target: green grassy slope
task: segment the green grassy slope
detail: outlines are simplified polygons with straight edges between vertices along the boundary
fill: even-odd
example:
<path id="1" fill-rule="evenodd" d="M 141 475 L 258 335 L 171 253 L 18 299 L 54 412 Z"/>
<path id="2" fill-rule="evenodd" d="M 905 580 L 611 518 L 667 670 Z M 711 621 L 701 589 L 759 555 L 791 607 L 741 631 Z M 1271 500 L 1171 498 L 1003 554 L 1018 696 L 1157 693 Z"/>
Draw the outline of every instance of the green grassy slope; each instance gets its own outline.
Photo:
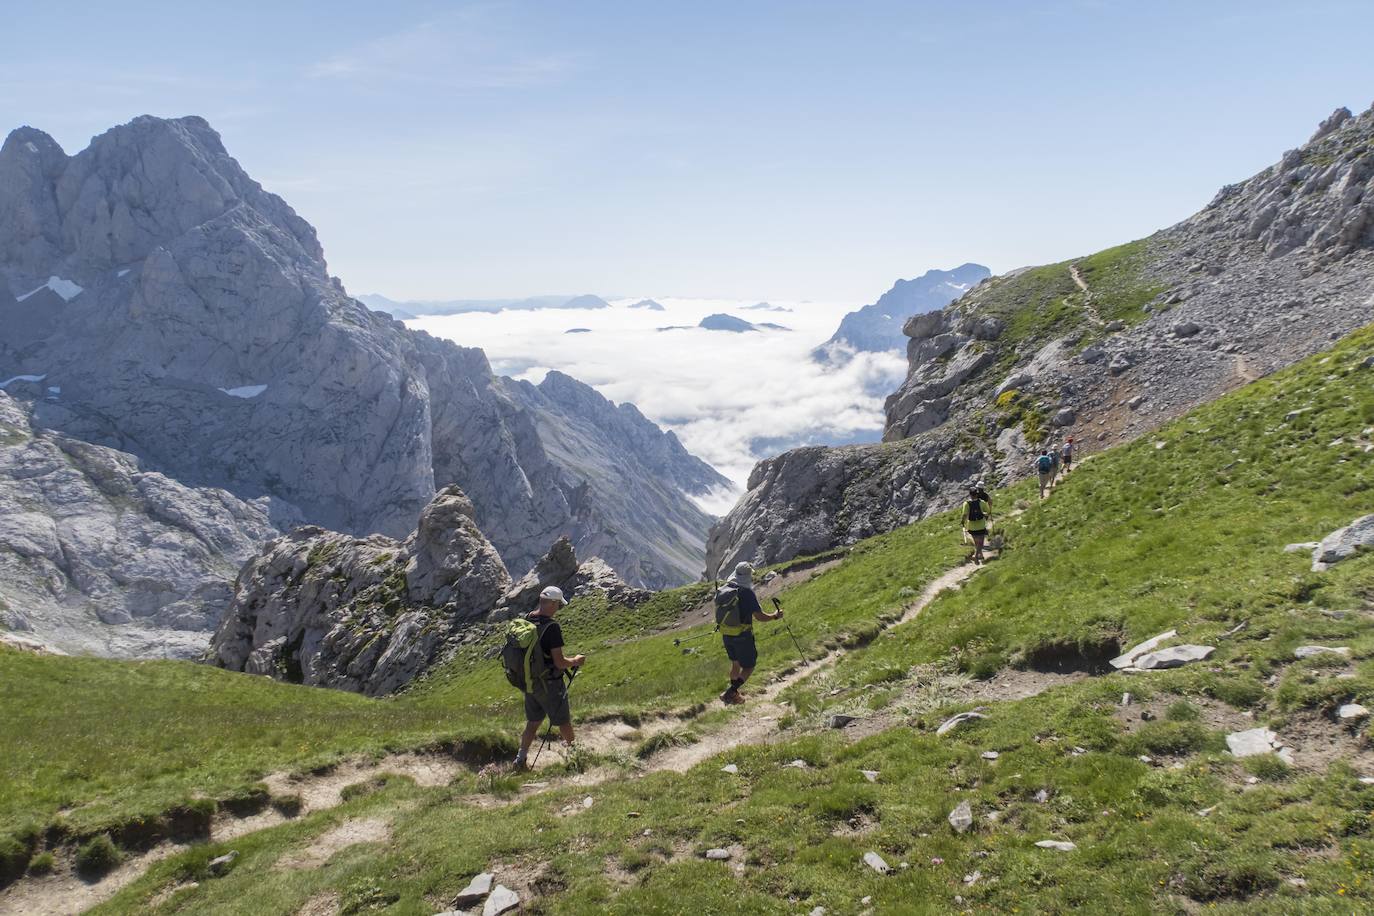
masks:
<path id="1" fill-rule="evenodd" d="M 489 652 L 496 636 L 465 651 L 402 696 L 381 700 L 297 686 L 182 662 L 125 663 L 107 660 L 40 657 L 0 648 L 0 835 L 31 832 L 55 823 L 77 837 L 155 817 L 200 795 L 222 800 L 249 790 L 255 781 L 273 770 L 309 770 L 348 754 L 369 754 L 450 744 L 474 757 L 511 754 L 522 716 L 519 695 L 508 686 Z M 562 619 L 570 648 L 591 657 L 576 685 L 574 707 L 579 719 L 622 717 L 630 720 L 707 703 L 723 688 L 727 664 L 714 637 L 693 641 L 690 655 L 673 645 L 673 639 L 706 630 L 654 634 L 656 629 L 710 595 L 708 585 L 669 591 L 633 611 L 589 599 L 571 604 Z M 826 646 L 862 643 L 878 630 L 877 616 L 896 607 L 962 556 L 947 518 L 864 543 L 844 566 L 784 593 L 791 629 L 809 655 L 820 655 Z M 760 631 L 760 677 L 797 664 L 791 638 L 775 627 Z"/>
<path id="2" fill-rule="evenodd" d="M 538 913 L 796 913 L 821 904 L 833 913 L 858 913 L 867 894 L 878 912 L 1099 912 L 1348 913 L 1373 907 L 1374 791 L 1350 765 L 1310 763 L 1308 748 L 1329 741 L 1373 761 L 1366 739 L 1329 721 L 1333 703 L 1374 698 L 1374 554 L 1313 575 L 1303 556 L 1283 553 L 1285 542 L 1316 537 L 1374 508 L 1370 462 L 1360 439 L 1374 422 L 1374 330 L 1364 330 L 1326 354 L 1211 405 L 1144 442 L 1097 458 L 1008 527 L 1011 549 L 961 590 L 935 601 L 922 616 L 843 658 L 825 680 L 793 691 L 803 712 L 862 703 L 882 711 L 891 727 L 857 741 L 830 730 L 725 752 L 685 774 L 662 773 L 558 790 L 492 811 L 462 804 L 469 782 L 427 791 L 399 782 L 339 809 L 233 842 L 243 857 L 229 877 L 205 881 L 205 859 L 228 845 L 197 850 L 160 863 L 101 912 L 142 912 L 158 891 L 188 877 L 202 882 L 164 902 L 158 912 L 291 913 L 320 892 L 338 893 L 345 912 L 431 913 L 483 867 L 523 874 L 538 893 Z M 1068 680 L 1030 700 L 985 703 L 987 719 L 940 738 L 932 726 L 972 701 L 958 671 L 984 676 L 1011 665 L 1068 659 L 1118 638 L 1129 643 L 1169 626 L 1219 647 L 1214 660 L 1177 671 Z M 830 614 L 832 602 L 873 599 L 867 614 L 891 612 L 904 600 L 905 563 L 932 563 L 925 551 L 954 552 L 950 523 L 941 519 L 892 534 L 795 594 L 790 604 Z M 364 815 L 390 818 L 395 834 L 389 844 L 353 847 L 319 870 L 275 869 L 280 857 L 338 821 Z M 1224 752 L 1224 732 L 1258 724 L 1309 737 L 1293 770 L 1272 755 L 1239 762 Z M 1351 645 L 1355 659 L 1292 662 L 1291 648 L 1306 641 Z M 970 801 L 979 821 L 969 834 L 953 833 L 944 818 L 961 799 Z M 867 849 L 910 867 L 879 878 L 859 861 Z M 734 846 L 743 872 L 701 858 L 713 846 Z M 1034 847 L 1041 839 L 1072 840 L 1078 849 L 1065 853 Z M 997 495 L 999 505 L 1028 496 L 1024 490 Z M 1123 689 L 1137 694 L 1132 707 L 1117 707 Z M 739 764 L 738 777 L 718 772 L 726 761 Z M 803 770 L 780 766 L 796 757 L 809 762 Z"/>

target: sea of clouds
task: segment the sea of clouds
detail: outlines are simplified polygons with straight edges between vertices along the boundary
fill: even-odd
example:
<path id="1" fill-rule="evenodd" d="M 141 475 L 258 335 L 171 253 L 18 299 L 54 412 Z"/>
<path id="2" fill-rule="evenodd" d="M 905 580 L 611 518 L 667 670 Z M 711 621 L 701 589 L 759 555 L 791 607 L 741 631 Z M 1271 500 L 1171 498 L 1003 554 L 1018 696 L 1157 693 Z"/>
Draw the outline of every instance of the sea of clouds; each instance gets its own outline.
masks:
<path id="1" fill-rule="evenodd" d="M 610 309 L 553 310 L 426 316 L 407 321 L 407 325 L 463 345 L 483 347 L 497 372 L 537 383 L 553 368 L 591 385 L 616 403 L 630 401 L 658 425 L 674 430 L 687 449 L 719 469 L 737 488 L 699 500 L 706 510 L 720 515 L 734 505 L 756 461 L 800 445 L 869 442 L 881 439 L 883 396 L 896 388 L 905 374 L 906 360 L 900 353 L 860 354 L 838 369 L 813 362 L 809 353 L 832 334 L 844 314 L 858 306 L 853 303 L 772 302 L 773 310 L 751 309 L 752 301 L 661 298 L 665 311 L 629 308 L 633 299 L 612 300 Z M 695 328 L 702 317 L 723 312 L 757 324 L 769 321 L 791 329 L 736 333 Z M 659 330 L 674 325 L 689 325 L 685 329 Z M 573 328 L 587 329 L 586 333 L 566 333 Z"/>

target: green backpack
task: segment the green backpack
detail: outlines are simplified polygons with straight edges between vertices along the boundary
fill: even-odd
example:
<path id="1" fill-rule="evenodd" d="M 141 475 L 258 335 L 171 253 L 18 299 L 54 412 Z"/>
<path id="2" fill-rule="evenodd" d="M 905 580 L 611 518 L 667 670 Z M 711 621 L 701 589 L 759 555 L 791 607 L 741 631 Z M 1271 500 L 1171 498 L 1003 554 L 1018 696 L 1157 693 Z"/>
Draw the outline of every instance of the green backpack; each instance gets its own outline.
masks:
<path id="1" fill-rule="evenodd" d="M 742 624 L 739 602 L 739 589 L 732 585 L 728 585 L 716 593 L 714 600 L 715 610 L 715 620 L 717 627 L 739 628 Z"/>
<path id="2" fill-rule="evenodd" d="M 517 689 L 525 693 L 534 693 L 534 686 L 546 679 L 549 670 L 543 652 L 539 648 L 540 639 L 547 624 L 539 625 L 526 618 L 517 618 L 508 624 L 506 641 L 501 654 L 502 664 L 507 680 Z"/>

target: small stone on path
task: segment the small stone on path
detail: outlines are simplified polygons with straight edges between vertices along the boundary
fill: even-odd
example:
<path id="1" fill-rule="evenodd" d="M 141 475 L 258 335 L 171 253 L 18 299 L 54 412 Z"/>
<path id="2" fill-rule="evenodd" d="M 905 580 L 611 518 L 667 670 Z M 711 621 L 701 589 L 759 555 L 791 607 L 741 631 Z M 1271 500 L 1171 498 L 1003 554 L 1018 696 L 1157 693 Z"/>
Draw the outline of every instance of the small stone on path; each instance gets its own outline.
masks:
<path id="1" fill-rule="evenodd" d="M 1259 727 L 1229 734 L 1226 737 L 1228 747 L 1233 756 L 1242 758 L 1276 752 L 1281 746 L 1276 733 L 1266 727 Z"/>
<path id="2" fill-rule="evenodd" d="M 1047 840 L 1037 841 L 1035 845 L 1040 848 L 1051 849 L 1059 851 L 1072 851 L 1077 848 L 1074 843 L 1066 841 Z"/>
<path id="3" fill-rule="evenodd" d="M 721 848 L 714 848 L 707 851 L 705 855 L 706 859 L 716 861 L 724 861 L 731 859 L 731 854 L 727 849 Z"/>
<path id="4" fill-rule="evenodd" d="M 1152 651 L 1169 639 L 1177 636 L 1177 631 L 1172 629 L 1155 636 L 1138 644 L 1119 656 L 1110 660 L 1109 664 L 1114 668 L 1120 669 L 1134 666 L 1136 659 Z"/>
<path id="5" fill-rule="evenodd" d="M 857 717 L 840 714 L 836 714 L 829 717 L 828 724 L 831 729 L 840 729 L 844 728 L 852 722 L 857 721 Z"/>
<path id="6" fill-rule="evenodd" d="M 860 770 L 861 774 L 870 782 L 876 782 L 880 774 L 879 771 L 869 770 Z"/>
<path id="7" fill-rule="evenodd" d="M 936 736 L 942 736 L 968 722 L 986 718 L 984 714 L 974 711 L 970 711 L 957 714 L 944 721 L 936 730 Z"/>
<path id="8" fill-rule="evenodd" d="M 468 885 L 457 896 L 452 903 L 455 908 L 464 908 L 478 903 L 485 899 L 491 892 L 494 881 L 494 874 L 483 872 L 472 878 Z"/>
<path id="9" fill-rule="evenodd" d="M 784 768 L 790 768 L 805 769 L 809 766 L 805 760 L 798 758 L 784 765 Z"/>
<path id="10" fill-rule="evenodd" d="M 503 885 L 497 885 L 488 897 L 482 912 L 482 916 L 499 916 L 520 906 L 520 898 L 517 893 Z"/>
<path id="11" fill-rule="evenodd" d="M 973 815 L 970 801 L 964 800 L 948 816 L 948 821 L 957 833 L 967 832 L 973 826 Z"/>
<path id="12" fill-rule="evenodd" d="M 1353 703 L 1340 705 L 1337 713 L 1338 717 L 1342 720 L 1362 719 L 1368 717 L 1370 711 L 1361 704 Z"/>
<path id="13" fill-rule="evenodd" d="M 1305 659 L 1318 656 L 1325 654 L 1337 654 L 1345 657 L 1349 657 L 1351 653 L 1351 648 L 1343 646 L 1336 647 L 1313 645 L 1299 647 L 1293 651 L 1296 659 Z"/>
<path id="14" fill-rule="evenodd" d="M 887 874 L 892 870 L 881 856 L 875 852 L 869 851 L 864 854 L 863 861 L 866 865 L 879 874 Z"/>
<path id="15" fill-rule="evenodd" d="M 222 876 L 227 873 L 237 859 L 240 854 L 235 850 L 231 850 L 230 852 L 210 860 L 207 866 L 209 873 L 214 876 Z"/>
<path id="16" fill-rule="evenodd" d="M 732 774 L 737 774 L 739 770 L 737 765 L 732 763 L 726 765 L 721 768 L 721 772 Z"/>
<path id="17" fill-rule="evenodd" d="M 1174 668 L 1206 659 L 1215 651 L 1215 647 L 1195 645 L 1179 645 L 1151 652 L 1141 656 L 1135 660 L 1135 667 L 1142 670 L 1161 670 Z"/>
<path id="18" fill-rule="evenodd" d="M 1000 755 L 998 751 L 986 751 L 981 754 L 981 759 L 992 761 L 998 759 Z"/>

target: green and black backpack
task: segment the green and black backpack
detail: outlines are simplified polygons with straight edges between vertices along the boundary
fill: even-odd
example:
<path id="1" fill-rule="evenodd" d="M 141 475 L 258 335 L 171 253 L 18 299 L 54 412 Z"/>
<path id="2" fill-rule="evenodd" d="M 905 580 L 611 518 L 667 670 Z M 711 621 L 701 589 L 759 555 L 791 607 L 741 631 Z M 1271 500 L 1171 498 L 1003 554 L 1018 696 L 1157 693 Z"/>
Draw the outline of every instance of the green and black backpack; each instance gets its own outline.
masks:
<path id="1" fill-rule="evenodd" d="M 535 692 L 533 687 L 546 679 L 549 669 L 539 642 L 548 623 L 538 624 L 524 617 L 511 621 L 507 628 L 507 638 L 501 653 L 502 664 L 507 680 L 517 689 L 525 693 Z"/>
<path id="2" fill-rule="evenodd" d="M 714 599 L 715 609 L 715 622 L 718 627 L 740 628 L 743 623 L 741 616 L 739 602 L 739 590 L 734 584 L 728 584 L 717 592 Z"/>

